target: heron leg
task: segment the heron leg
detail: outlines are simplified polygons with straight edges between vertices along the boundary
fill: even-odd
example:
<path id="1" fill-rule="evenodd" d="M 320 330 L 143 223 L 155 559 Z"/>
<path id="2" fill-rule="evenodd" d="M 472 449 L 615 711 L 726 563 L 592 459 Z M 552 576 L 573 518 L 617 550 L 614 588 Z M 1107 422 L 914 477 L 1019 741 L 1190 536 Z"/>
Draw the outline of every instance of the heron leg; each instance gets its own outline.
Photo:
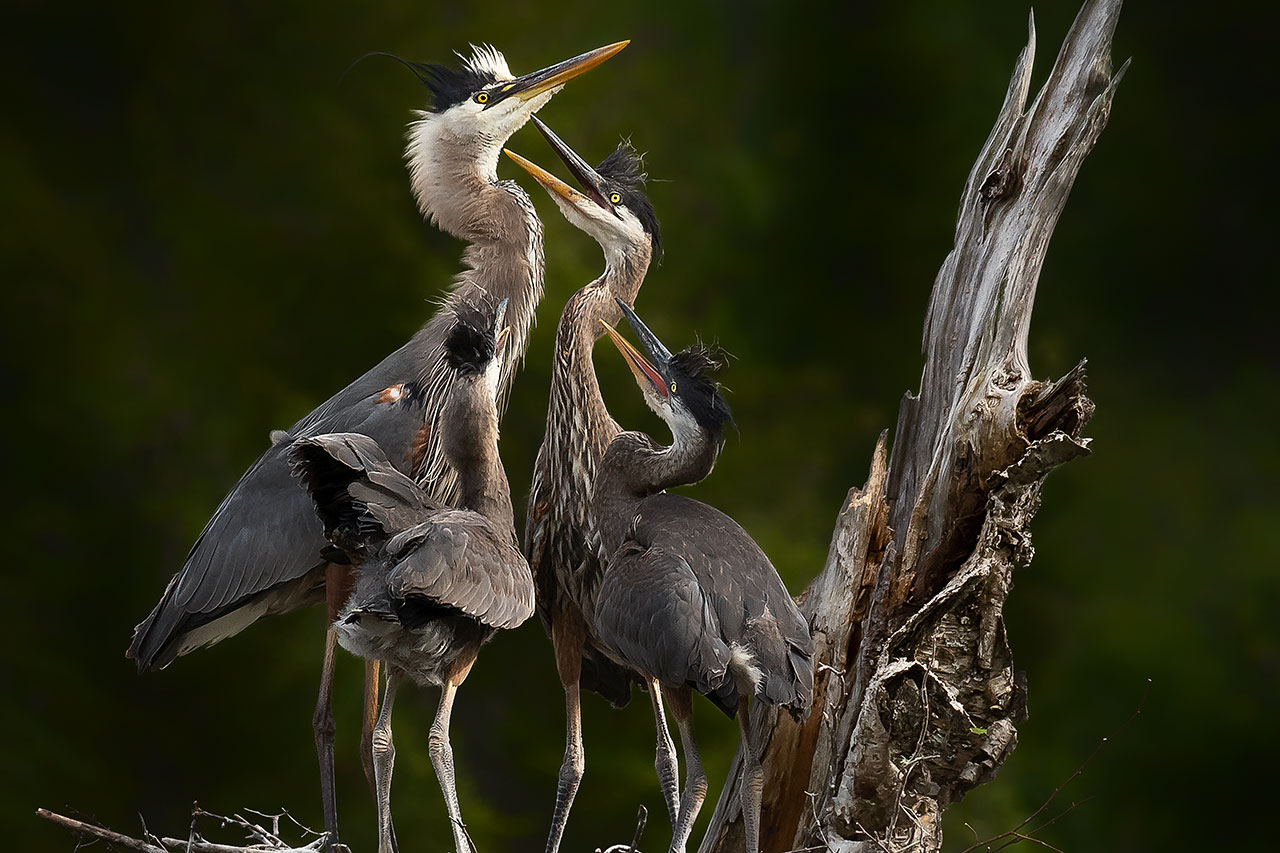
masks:
<path id="1" fill-rule="evenodd" d="M 385 690 L 379 715 L 372 734 L 372 755 L 375 779 L 379 844 L 379 853 L 394 853 L 394 844 L 390 805 L 390 794 L 395 755 L 395 749 L 392 732 L 392 712 L 396 690 L 402 677 L 401 673 L 388 667 Z"/>
<path id="2" fill-rule="evenodd" d="M 708 783 L 693 735 L 691 689 L 687 686 L 679 688 L 664 690 L 680 733 L 686 766 L 686 775 L 684 791 L 680 803 L 679 823 L 674 827 L 671 849 L 675 853 L 684 853 L 693 825 L 707 794 Z"/>
<path id="3" fill-rule="evenodd" d="M 439 706 L 429 732 L 429 754 L 444 795 L 457 853 L 472 853 L 472 845 L 461 816 L 457 794 L 453 756 L 449 736 L 450 717 L 457 688 L 466 678 L 475 659 L 475 651 L 457 667 L 443 683 Z"/>
<path id="4" fill-rule="evenodd" d="M 338 827 L 336 799 L 334 742 L 335 726 L 332 711 L 332 688 L 336 658 L 337 635 L 332 626 L 344 607 L 354 585 L 354 567 L 326 562 L 324 569 L 327 616 L 328 620 L 320 689 L 313 718 L 313 730 L 320 767 L 322 806 L 329 847 L 338 845 Z"/>
<path id="5" fill-rule="evenodd" d="M 326 637 L 320 688 L 312 723 L 320 771 L 321 791 L 325 830 L 328 834 L 328 842 L 330 846 L 338 843 L 338 827 L 336 803 L 334 742 L 335 728 L 331 707 L 332 691 L 337 642 L 337 633 L 329 627 Z"/>
<path id="6" fill-rule="evenodd" d="M 382 664 L 378 659 L 365 660 L 364 702 L 362 717 L 361 746 L 361 759 L 364 772 L 372 794 L 377 804 L 378 792 L 373 754 L 373 733 L 379 714 L 379 696 Z M 391 829 L 391 842 L 393 850 L 399 850 L 393 823 Z"/>
<path id="7" fill-rule="evenodd" d="M 546 853 L 557 853 L 563 836 L 569 813 L 584 774 L 585 756 L 581 727 L 580 680 L 585 637 L 585 630 L 579 614 L 557 611 L 552 620 L 552 638 L 558 672 L 566 696 L 566 747 L 558 778 L 557 791 L 550 832 L 546 846 Z"/>
<path id="8" fill-rule="evenodd" d="M 742 781 L 740 790 L 741 802 L 746 839 L 746 853 L 759 853 L 761 806 L 763 784 L 763 776 L 758 749 L 753 742 L 749 714 L 749 700 L 746 694 L 740 696 L 738 716 L 742 740 Z"/>
<path id="9" fill-rule="evenodd" d="M 376 796 L 377 789 L 373 758 L 373 733 L 379 710 L 379 689 L 381 662 L 375 659 L 367 659 L 365 663 L 364 696 L 362 719 L 361 746 L 361 759 L 364 772 L 371 791 Z"/>
<path id="10" fill-rule="evenodd" d="M 678 767 L 675 747 L 665 715 L 662 699 L 662 689 L 656 679 L 648 679 L 648 688 L 655 717 L 656 737 L 655 766 L 665 802 L 670 816 L 673 833 L 673 850 L 675 846 L 674 836 L 678 823 L 680 812 L 680 796 L 678 784 Z"/>

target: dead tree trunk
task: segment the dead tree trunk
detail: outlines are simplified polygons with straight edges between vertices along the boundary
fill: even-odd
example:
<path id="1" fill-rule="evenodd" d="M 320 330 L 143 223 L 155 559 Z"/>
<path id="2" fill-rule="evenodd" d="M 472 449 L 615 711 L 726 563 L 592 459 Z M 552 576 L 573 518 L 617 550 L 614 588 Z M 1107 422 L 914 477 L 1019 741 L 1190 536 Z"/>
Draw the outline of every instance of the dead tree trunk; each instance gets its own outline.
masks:
<path id="1" fill-rule="evenodd" d="M 940 849 L 942 812 L 971 789 L 992 778 L 1017 741 L 1014 724 L 1025 717 L 1025 679 L 1014 667 L 1001 615 L 1014 568 L 1032 559 L 1030 528 L 1047 471 L 1089 451 L 1081 432 L 1094 408 L 1084 394 L 1084 362 L 1054 383 L 1033 380 L 1025 351 L 1037 281 L 1052 232 L 1081 164 L 1104 128 L 1120 73 L 1111 77 L 1110 46 L 1122 0 L 1086 0 L 1041 91 L 1026 108 L 1035 42 L 1034 22 L 997 120 L 965 184 L 953 247 L 935 281 L 922 338 L 925 362 L 919 394 L 902 400 L 891 456 L 881 435 L 865 487 L 852 490 L 838 518 L 825 568 L 806 591 L 803 602 L 817 645 L 814 711 L 799 725 L 786 714 L 755 714 L 754 724 L 766 750 L 762 850 L 826 849 L 850 853 Z M 735 761 L 699 853 L 735 853 L 744 845 Z"/>

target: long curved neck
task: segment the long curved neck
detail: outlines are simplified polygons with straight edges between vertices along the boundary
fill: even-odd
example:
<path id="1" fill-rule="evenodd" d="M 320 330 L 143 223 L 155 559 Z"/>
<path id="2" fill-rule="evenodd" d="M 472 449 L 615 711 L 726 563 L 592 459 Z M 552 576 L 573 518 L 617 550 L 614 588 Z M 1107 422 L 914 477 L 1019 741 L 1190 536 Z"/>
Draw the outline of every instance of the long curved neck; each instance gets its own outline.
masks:
<path id="1" fill-rule="evenodd" d="M 516 370 L 524 355 L 536 308 L 544 293 L 543 227 L 527 194 L 514 182 L 497 180 L 496 163 L 500 143 L 490 139 L 478 147 L 452 135 L 434 118 L 426 117 L 411 125 L 406 153 L 414 193 L 423 216 L 450 234 L 469 241 L 461 256 L 464 267 L 439 311 L 415 339 L 419 359 L 419 381 L 426 387 L 429 410 L 424 419 L 430 428 L 423 431 L 412 474 L 440 501 L 453 505 L 459 498 L 461 485 L 445 459 L 437 429 L 451 373 L 443 361 L 443 340 L 456 318 L 452 306 L 463 300 L 477 305 L 508 299 L 506 319 L 512 330 L 501 354 L 498 412 L 504 409 Z"/>
<path id="2" fill-rule="evenodd" d="M 595 483 L 592 508 L 593 519 L 605 552 L 613 552 L 622 541 L 632 522 L 638 504 L 646 498 L 676 486 L 699 482 L 712 472 L 719 450 L 719 438 L 689 422 L 673 423 L 673 444 L 665 448 L 642 432 L 621 432 L 610 444 L 601 462 Z"/>
<path id="3" fill-rule="evenodd" d="M 546 434 L 539 461 L 547 484 L 559 484 L 582 480 L 572 492 L 584 521 L 590 485 L 599 461 L 609 443 L 620 430 L 604 404 L 592 358 L 593 345 L 603 334 L 602 321 L 615 324 L 621 320 L 621 312 L 615 301 L 615 296 L 629 303 L 634 301 L 648 268 L 648 247 L 607 260 L 606 268 L 601 277 L 575 292 L 567 302 L 557 329 Z"/>
<path id="4" fill-rule="evenodd" d="M 488 519 L 496 529 L 508 536 L 511 544 L 518 547 L 514 524 L 514 515 L 509 484 L 495 445 L 492 454 L 487 454 L 459 472 L 460 506 L 472 510 Z"/>
<path id="5" fill-rule="evenodd" d="M 479 286 L 494 300 L 509 299 L 507 318 L 513 332 L 504 354 L 503 386 L 505 391 L 514 371 L 509 368 L 523 357 L 532 320 L 543 291 L 544 260 L 541 223 L 527 194 L 513 181 L 499 181 L 496 171 L 498 157 L 504 140 L 472 132 L 463 132 L 434 114 L 424 113 L 410 125 L 405 153 L 415 198 L 423 218 L 450 234 L 469 242 L 463 254 L 464 269 L 455 289 L 462 292 L 469 284 Z"/>
<path id="6" fill-rule="evenodd" d="M 490 138 L 478 138 L 474 133 L 461 133 L 439 117 L 429 113 L 419 113 L 420 118 L 409 125 L 405 154 L 410 173 L 412 189 L 420 211 L 426 220 L 452 235 L 468 241 L 491 239 L 502 236 L 494 231 L 489 209 L 494 200 L 489 198 L 491 188 L 498 183 L 496 170 L 501 141 Z"/>
<path id="7" fill-rule="evenodd" d="M 483 381 L 472 381 L 455 387 L 456 398 L 443 412 L 448 419 L 443 440 L 445 457 L 458 475 L 459 507 L 471 510 L 487 518 L 515 544 L 514 518 L 509 484 L 498 450 L 498 418 L 493 399 L 485 389 Z"/>

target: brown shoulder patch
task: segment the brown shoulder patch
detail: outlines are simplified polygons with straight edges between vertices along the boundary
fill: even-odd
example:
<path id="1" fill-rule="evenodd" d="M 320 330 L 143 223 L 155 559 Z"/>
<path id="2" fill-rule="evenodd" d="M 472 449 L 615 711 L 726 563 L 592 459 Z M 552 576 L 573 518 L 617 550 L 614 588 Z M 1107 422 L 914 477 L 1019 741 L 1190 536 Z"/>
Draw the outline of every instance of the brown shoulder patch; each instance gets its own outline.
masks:
<path id="1" fill-rule="evenodd" d="M 405 395 L 406 391 L 406 387 L 404 383 L 400 383 L 382 390 L 377 396 L 375 402 L 378 403 L 390 403 L 400 401 Z"/>

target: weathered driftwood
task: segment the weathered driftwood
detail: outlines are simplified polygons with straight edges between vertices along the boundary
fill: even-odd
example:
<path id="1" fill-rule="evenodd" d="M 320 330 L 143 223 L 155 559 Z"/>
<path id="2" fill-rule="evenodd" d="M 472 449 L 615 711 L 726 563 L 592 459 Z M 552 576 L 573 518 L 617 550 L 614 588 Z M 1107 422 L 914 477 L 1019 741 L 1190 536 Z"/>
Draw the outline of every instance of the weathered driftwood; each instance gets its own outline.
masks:
<path id="1" fill-rule="evenodd" d="M 940 849 L 942 811 L 974 787 L 991 779 L 1017 741 L 1014 725 L 1025 716 L 1025 677 L 1014 669 L 1001 615 L 1014 568 L 1031 560 L 1030 523 L 1039 505 L 1042 480 L 1053 467 L 1089 452 L 1081 432 L 1094 410 L 1084 391 L 1084 362 L 1054 383 L 1033 380 L 1025 352 L 1037 281 L 1052 232 L 1081 165 L 1105 126 L 1120 73 L 1111 76 L 1110 47 L 1122 0 L 1087 0 L 1068 34 L 1050 76 L 1030 107 L 1026 106 L 1035 42 L 1034 22 L 998 117 L 964 187 L 953 248 L 937 275 L 923 331 L 924 368 L 919 394 L 902 400 L 891 456 L 881 435 L 865 487 L 852 490 L 838 518 L 825 567 L 803 596 L 817 646 L 814 712 L 800 724 L 784 714 L 756 714 L 753 721 L 766 750 L 762 850 L 933 851 Z M 733 853 L 743 846 L 736 759 L 699 853 Z"/>

